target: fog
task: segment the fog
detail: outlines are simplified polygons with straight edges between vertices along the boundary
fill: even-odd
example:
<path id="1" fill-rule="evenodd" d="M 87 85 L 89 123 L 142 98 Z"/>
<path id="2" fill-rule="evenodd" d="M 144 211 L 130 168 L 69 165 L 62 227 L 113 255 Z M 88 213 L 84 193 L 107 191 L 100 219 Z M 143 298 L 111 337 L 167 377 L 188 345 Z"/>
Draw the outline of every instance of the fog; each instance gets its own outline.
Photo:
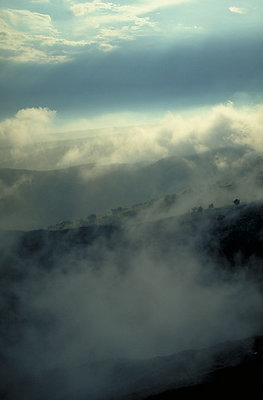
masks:
<path id="1" fill-rule="evenodd" d="M 2 362 L 0 394 L 7 399 L 111 399 L 126 398 L 134 392 L 138 398 L 144 398 L 146 388 L 162 384 L 161 358 L 186 350 L 207 348 L 217 344 L 249 337 L 261 333 L 263 304 L 262 289 L 256 275 L 249 272 L 252 264 L 257 269 L 260 262 L 254 253 L 244 260 L 237 256 L 234 269 L 230 261 L 220 253 L 221 239 L 249 207 L 245 203 L 262 201 L 262 110 L 260 106 L 240 111 L 230 104 L 216 107 L 205 115 L 188 118 L 168 115 L 160 126 L 131 128 L 129 133 L 91 138 L 85 144 L 69 143 L 49 161 L 46 148 L 46 171 L 2 169 L 0 185 L 1 228 L 17 230 L 1 231 L 0 249 L 1 297 L 1 342 L 0 355 Z M 105 212 L 113 207 L 132 207 L 137 201 L 150 203 L 128 221 L 124 219 L 116 222 L 113 218 L 107 225 L 92 225 L 82 229 L 21 232 L 25 229 L 41 228 L 64 219 L 76 219 L 92 213 Z M 168 207 L 163 205 L 163 197 L 175 193 L 175 201 Z M 10 134 L 13 138 L 12 151 L 27 149 Z M 212 357 L 208 351 L 201 363 L 212 364 Z M 215 231 L 221 224 L 223 214 L 226 228 L 216 235 Z M 175 381 L 182 372 L 179 367 L 173 372 Z M 200 371 L 201 362 L 197 357 L 195 375 Z M 29 154 L 25 153 L 22 160 L 30 166 Z M 232 201 L 237 197 L 241 199 L 241 206 L 235 206 Z M 5 121 L 5 141 L 9 132 Z"/>
<path id="2" fill-rule="evenodd" d="M 137 203 L 153 200 L 175 193 L 185 206 L 181 211 L 186 212 L 199 205 L 206 206 L 212 202 L 221 205 L 232 203 L 234 197 L 240 197 L 245 202 L 262 199 L 262 106 L 253 106 L 239 109 L 230 103 L 204 110 L 191 116 L 184 116 L 169 114 L 157 125 L 112 129 L 91 137 L 64 141 L 39 141 L 32 133 L 39 123 L 39 133 L 46 138 L 52 137 L 52 120 L 54 113 L 46 109 L 33 109 L 20 111 L 13 119 L 3 121 L 0 125 L 1 139 L 4 144 L 9 137 L 9 147 L 2 147 L 0 177 L 0 226 L 5 229 L 39 229 L 66 220 L 76 220 L 93 213 L 100 215 L 118 207 L 130 207 Z M 19 128 L 23 139 L 23 145 L 19 133 Z"/>
<path id="3" fill-rule="evenodd" d="M 243 339 L 259 333 L 262 328 L 262 293 L 256 276 L 248 277 L 246 268 L 236 268 L 235 272 L 221 266 L 229 263 L 206 251 L 213 241 L 216 248 L 218 239 L 212 235 L 217 210 L 205 212 L 193 227 L 191 220 L 174 218 L 155 223 L 124 225 L 109 235 L 102 226 L 101 231 L 79 231 L 65 231 L 46 234 L 42 231 L 28 234 L 17 233 L 1 234 L 1 267 L 2 285 L 1 290 L 2 318 L 1 354 L 5 367 L 2 371 L 2 392 L 8 391 L 10 398 L 32 399 L 37 398 L 63 399 L 74 395 L 78 399 L 126 398 L 131 391 L 136 392 L 145 389 L 145 382 L 136 382 L 138 375 L 137 364 L 130 370 L 130 363 L 143 361 L 152 359 L 177 353 L 183 350 L 205 348 L 222 342 Z M 239 211 L 234 208 L 228 215 L 229 220 L 236 218 Z M 122 366 L 120 372 L 115 372 L 119 362 Z M 174 372 L 175 379 L 181 371 Z M 205 359 L 209 363 L 209 351 Z"/>
<path id="4" fill-rule="evenodd" d="M 247 146 L 252 149 L 262 152 L 262 104 L 243 107 L 237 107 L 231 102 L 212 107 L 200 109 L 186 115 L 170 112 L 165 115 L 152 125 L 147 125 L 91 130 L 87 130 L 86 137 L 84 132 L 72 132 L 70 141 L 69 133 L 65 134 L 68 140 L 58 140 L 63 138 L 63 132 L 55 134 L 51 132 L 57 130 L 56 119 L 56 111 L 45 108 L 34 108 L 21 110 L 13 117 L 0 122 L 1 167 L 46 170 L 61 168 L 82 164 L 93 163 L 97 165 L 107 165 L 121 163 L 153 162 L 169 156 L 183 156 L 191 154 L 198 154 L 224 147 Z M 67 130 L 69 125 L 72 131 L 74 124 L 70 123 L 62 125 L 61 129 Z M 98 126 L 100 118 L 103 126 L 104 117 L 100 116 L 95 125 Z M 116 120 L 121 117 L 116 113 Z M 134 115 L 135 121 L 138 116 Z M 75 124 L 79 127 L 77 120 Z M 79 135 L 81 139 L 76 140 Z"/>

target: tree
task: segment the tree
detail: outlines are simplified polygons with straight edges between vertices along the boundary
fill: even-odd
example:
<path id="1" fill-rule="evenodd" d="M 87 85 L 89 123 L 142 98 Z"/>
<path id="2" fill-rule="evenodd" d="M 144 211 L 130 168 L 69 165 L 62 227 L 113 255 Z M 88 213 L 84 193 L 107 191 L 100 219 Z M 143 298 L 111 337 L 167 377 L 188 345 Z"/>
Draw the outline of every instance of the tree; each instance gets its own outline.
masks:
<path id="1" fill-rule="evenodd" d="M 94 214 L 92 214 L 88 216 L 88 222 L 91 223 L 95 223 L 96 219 L 96 215 Z"/>

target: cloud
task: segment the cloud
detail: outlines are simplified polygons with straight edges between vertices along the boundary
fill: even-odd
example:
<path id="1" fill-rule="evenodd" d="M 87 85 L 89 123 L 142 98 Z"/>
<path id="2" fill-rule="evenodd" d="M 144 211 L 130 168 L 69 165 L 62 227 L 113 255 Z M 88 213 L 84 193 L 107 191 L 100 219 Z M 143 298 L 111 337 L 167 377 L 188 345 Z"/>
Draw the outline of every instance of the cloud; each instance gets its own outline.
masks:
<path id="1" fill-rule="evenodd" d="M 68 115 L 97 115 L 105 112 L 150 110 L 180 109 L 216 103 L 235 98 L 236 94 L 241 90 L 248 95 L 249 100 L 241 99 L 242 103 L 259 102 L 262 97 L 262 57 L 260 37 L 253 39 L 248 36 L 240 36 L 230 37 L 226 40 L 204 40 L 200 37 L 195 40 L 162 48 L 158 43 L 150 45 L 146 40 L 144 47 L 133 41 L 126 41 L 127 46 L 112 52 L 100 53 L 93 48 L 95 53 L 77 56 L 78 47 L 67 47 L 78 59 L 68 63 L 62 63 L 53 67 L 46 68 L 36 65 L 13 65 L 11 69 L 7 63 L 2 62 L 1 71 L 3 77 L 0 88 L 4 100 L 0 109 L 0 116 L 10 115 L 20 108 L 30 107 L 35 104 L 60 110 Z M 122 34 L 130 35 L 130 30 L 126 29 Z M 111 46 L 119 43 L 110 41 Z M 109 30 L 107 34 L 117 33 Z M 102 36 L 100 43 L 105 43 Z M 40 78 L 31 80 L 33 76 Z"/>
<path id="2" fill-rule="evenodd" d="M 111 2 L 100 2 L 96 1 L 83 3 L 70 2 L 65 3 L 70 7 L 73 15 L 79 19 L 76 23 L 71 19 L 63 22 L 59 30 L 55 25 L 49 14 L 43 14 L 24 9 L 9 9 L 1 8 L 0 13 L 0 21 L 2 28 L 0 39 L 0 48 L 3 52 L 2 58 L 21 63 L 33 62 L 38 63 L 61 63 L 69 61 L 76 55 L 76 51 L 82 51 L 86 48 L 91 49 L 95 48 L 104 51 L 110 51 L 116 48 L 121 41 L 134 40 L 138 37 L 148 35 L 156 26 L 156 22 L 150 19 L 146 14 L 157 8 L 164 7 L 157 2 L 145 2 L 134 5 L 121 5 Z M 163 5 L 173 5 L 179 2 L 166 1 Z M 33 3 L 46 3 L 52 5 L 49 1 L 33 1 Z M 68 27 L 69 23 L 71 35 L 69 35 Z M 178 3 L 186 2 L 182 0 Z M 65 13 L 65 8 L 61 11 Z"/>
<path id="3" fill-rule="evenodd" d="M 229 7 L 229 10 L 233 13 L 241 14 L 245 14 L 246 13 L 246 9 L 242 8 L 234 7 Z"/>
<path id="4" fill-rule="evenodd" d="M 6 119 L 0 122 L 0 141 L 1 145 L 10 146 L 14 148 L 19 147 L 39 141 L 48 140 L 50 137 L 50 130 L 51 124 L 55 116 L 56 112 L 45 108 L 31 108 L 19 110 L 13 118 Z"/>
<path id="5" fill-rule="evenodd" d="M 196 110 L 189 115 L 183 115 L 168 113 L 152 125 L 142 125 L 87 131 L 85 136 L 81 131 L 81 138 L 77 140 L 78 132 L 66 135 L 67 141 L 55 140 L 61 138 L 61 133 L 53 134 L 58 123 L 54 120 L 55 112 L 48 109 L 32 109 L 20 110 L 14 117 L 2 121 L 0 125 L 0 167 L 5 168 L 29 169 L 28 174 L 33 183 L 28 191 L 27 181 L 19 180 L 21 172 L 9 173 L 7 177 L 5 171 L 1 170 L 3 182 L 1 190 L 5 200 L 2 204 L 1 226 L 16 229 L 27 227 L 41 228 L 68 219 L 74 220 L 93 213 L 104 214 L 111 208 L 126 207 L 173 193 L 179 194 L 180 200 L 177 204 L 179 211 L 186 211 L 197 205 L 205 207 L 210 203 L 224 204 L 233 201 L 233 197 L 240 197 L 243 202 L 262 199 L 263 141 L 262 137 L 263 115 L 263 105 L 239 108 L 230 102 L 210 108 Z M 103 125 L 104 115 L 94 121 L 89 120 L 89 127 Z M 41 202 L 44 195 L 45 200 L 40 214 L 35 199 Z M 122 124 L 121 116 L 108 116 L 110 122 L 119 120 Z M 63 201 L 56 197 L 57 189 L 63 194 Z M 16 190 L 21 194 L 21 202 L 16 202 Z M 36 170 L 48 170 L 48 172 L 35 173 Z M 12 210 L 10 199 L 15 203 Z M 63 128 L 67 131 L 66 123 Z"/>
<path id="6" fill-rule="evenodd" d="M 160 32 L 160 28 L 155 20 L 149 14 L 161 8 L 177 5 L 190 2 L 189 0 L 167 0 L 162 2 L 158 1 L 140 1 L 133 4 L 126 4 L 122 5 L 118 3 L 93 0 L 92 2 L 86 2 L 82 3 L 76 2 L 70 2 L 70 9 L 76 18 L 78 16 L 79 21 L 75 31 L 79 35 L 85 35 L 85 32 L 93 38 L 94 44 L 98 45 L 100 49 L 108 51 L 114 49 L 120 41 L 127 40 L 134 40 L 138 37 L 150 34 L 152 30 Z M 91 28 L 95 29 L 97 33 L 91 32 Z"/>
<path id="7" fill-rule="evenodd" d="M 83 2 L 69 0 L 59 1 L 60 14 L 58 19 L 57 4 L 52 2 L 47 3 L 46 9 L 50 10 L 45 14 L 37 13 L 29 10 L 3 9 L 0 13 L 0 23 L 3 28 L 0 39 L 0 47 L 2 51 L 2 59 L 6 59 L 21 63 L 62 63 L 69 62 L 85 53 L 101 51 L 110 52 L 120 47 L 126 42 L 140 40 L 151 40 L 152 44 L 156 36 L 165 43 L 172 42 L 178 42 L 201 33 L 208 34 L 209 30 L 201 20 L 192 18 L 185 20 L 185 13 L 181 6 L 174 20 L 170 17 L 168 8 L 195 3 L 195 0 L 181 0 L 149 1 L 145 0 L 128 2 L 106 1 L 99 1 L 95 0 Z M 235 12 L 243 12 L 244 9 L 230 6 L 229 10 Z M 35 6 L 42 2 L 34 2 Z"/>
<path id="8" fill-rule="evenodd" d="M 4 58 L 21 63 L 33 62 L 38 63 L 60 63 L 70 61 L 76 50 L 80 51 L 86 48 L 92 49 L 96 48 L 105 51 L 110 51 L 116 48 L 121 41 L 133 40 L 138 37 L 146 35 L 151 31 L 156 28 L 156 23 L 147 16 L 143 16 L 140 14 L 150 11 L 152 6 L 139 5 L 139 6 L 121 5 L 109 2 L 95 2 L 70 4 L 70 8 L 74 16 L 81 19 L 75 24 L 71 21 L 68 22 L 72 25 L 71 39 L 69 39 L 67 24 L 63 24 L 62 30 L 57 29 L 50 15 L 19 9 L 0 9 L 0 21 L 2 26 L 2 30 L 0 38 L 0 48 L 3 50 Z"/>
<path id="9" fill-rule="evenodd" d="M 10 28 L 18 29 L 25 32 L 35 34 L 41 34 L 49 33 L 53 34 L 57 32 L 52 26 L 51 17 L 48 15 L 30 11 L 28 10 L 3 9 L 1 11 L 1 17 L 5 19 L 6 23 L 10 26 Z"/>
<path id="10" fill-rule="evenodd" d="M 95 1 L 91 3 L 81 3 L 72 5 L 70 8 L 74 15 L 80 19 L 74 33 L 81 36 L 85 35 L 89 35 L 93 43 L 98 46 L 101 50 L 106 51 L 114 49 L 120 41 L 127 40 L 133 40 L 140 36 L 143 36 L 156 27 L 155 22 L 151 21 L 149 17 L 145 16 L 140 16 L 140 12 L 136 6 L 120 5 L 113 3 L 99 2 Z"/>
<path id="11" fill-rule="evenodd" d="M 58 168 L 88 163 L 95 163 L 99 165 L 145 162 L 153 162 L 163 158 L 176 155 L 181 157 L 192 154 L 198 154 L 217 149 L 227 147 L 246 146 L 258 152 L 263 148 L 262 132 L 263 118 L 263 106 L 237 107 L 231 102 L 211 107 L 212 108 L 199 109 L 186 116 L 169 112 L 162 117 L 156 118 L 152 124 L 146 124 L 147 117 L 143 118 L 139 113 L 131 113 L 102 115 L 93 119 L 75 120 L 60 126 L 60 133 L 51 135 L 52 131 L 57 131 L 57 125 L 53 122 L 56 112 L 45 108 L 34 108 L 21 110 L 12 118 L 6 119 L 0 123 L 0 144 L 11 147 L 12 153 L 9 157 L 7 153 L 2 155 L 5 160 L 5 165 L 13 165 L 16 153 L 23 147 L 23 167 L 32 168 L 38 168 L 33 157 L 32 150 L 26 150 L 25 146 L 32 143 L 62 138 L 72 139 L 78 135 L 82 137 L 81 141 L 72 141 L 65 145 L 63 151 L 51 152 L 50 159 L 47 152 L 46 161 L 40 165 L 42 169 Z M 218 167 L 222 169 L 224 165 L 230 167 L 223 159 L 215 161 Z M 135 120 L 142 121 L 141 125 L 131 125 Z M 131 126 L 125 126 L 128 117 Z M 118 124 L 119 128 L 109 127 L 113 124 Z M 107 128 L 99 129 L 100 126 L 104 126 L 108 124 Z M 81 130 L 86 126 L 86 132 Z"/>
<path id="12" fill-rule="evenodd" d="M 0 38 L 0 49 L 4 50 L 5 54 L 4 58 L 19 62 L 52 63 L 58 63 L 67 61 L 71 58 L 68 54 L 67 49 L 71 47 L 81 47 L 88 44 L 84 41 L 67 40 L 60 36 L 59 32 L 53 25 L 50 15 L 33 12 L 28 10 L 0 9 L 0 20 L 2 27 L 2 32 Z"/>
<path id="13" fill-rule="evenodd" d="M 230 102 L 212 108 L 198 111 L 191 116 L 185 117 L 169 112 L 154 125 L 145 125 L 122 128 L 122 134 L 118 133 L 120 129 L 110 129 L 108 135 L 94 137 L 80 146 L 76 145 L 66 151 L 58 163 L 59 167 L 85 163 L 87 159 L 91 162 L 102 164 L 121 163 L 126 162 L 130 163 L 155 160 L 173 155 L 183 155 L 203 152 L 209 150 L 231 146 L 246 145 L 256 149 L 263 148 L 262 136 L 263 106 L 237 108 Z"/>
<path id="14" fill-rule="evenodd" d="M 18 196 L 18 192 L 20 188 L 31 183 L 31 181 L 30 177 L 25 176 L 21 176 L 18 180 L 15 181 L 10 184 L 6 184 L 5 182 L 0 179 L 0 202 L 1 200 L 8 201 L 10 197 L 11 199 Z"/>
<path id="15" fill-rule="evenodd" d="M 112 12 L 117 14 L 121 17 L 128 16 L 136 16 L 152 12 L 158 9 L 169 7 L 185 3 L 189 3 L 194 0 L 165 0 L 161 1 L 157 0 L 153 1 L 145 0 L 138 1 L 140 2 L 133 1 L 134 4 L 129 4 L 121 5 L 115 2 L 106 2 L 95 0 L 89 2 L 84 2 L 80 3 L 71 1 L 72 5 L 69 7 L 75 16 L 81 16 L 92 13 L 97 12 Z"/>

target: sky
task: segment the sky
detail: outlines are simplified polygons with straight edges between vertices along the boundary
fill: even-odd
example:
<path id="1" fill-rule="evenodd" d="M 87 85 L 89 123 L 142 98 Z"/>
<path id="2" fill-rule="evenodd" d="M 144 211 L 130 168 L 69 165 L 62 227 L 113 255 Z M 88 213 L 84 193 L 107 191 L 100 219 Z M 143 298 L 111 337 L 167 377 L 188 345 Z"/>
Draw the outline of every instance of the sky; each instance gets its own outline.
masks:
<path id="1" fill-rule="evenodd" d="M 56 114 L 52 129 L 80 130 L 86 128 L 129 125 L 155 122 L 167 112 L 185 112 L 232 101 L 237 105 L 254 105 L 262 102 L 263 74 L 263 0 L 144 0 L 120 1 L 41 0 L 0 0 L 0 124 L 28 111 L 28 115 L 46 115 L 47 110 Z"/>

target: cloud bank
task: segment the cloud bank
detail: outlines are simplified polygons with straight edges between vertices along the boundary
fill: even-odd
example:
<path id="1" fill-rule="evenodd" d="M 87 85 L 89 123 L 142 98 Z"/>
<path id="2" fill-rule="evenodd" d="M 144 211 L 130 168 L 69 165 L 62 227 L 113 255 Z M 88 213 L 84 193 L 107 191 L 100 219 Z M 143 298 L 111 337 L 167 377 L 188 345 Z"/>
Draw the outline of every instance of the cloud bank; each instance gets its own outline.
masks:
<path id="1" fill-rule="evenodd" d="M 93 163 L 100 165 L 127 163 L 153 162 L 169 156 L 183 156 L 193 154 L 198 154 L 220 148 L 240 146 L 246 146 L 260 153 L 263 146 L 262 139 L 263 105 L 238 108 L 230 102 L 207 109 L 200 110 L 188 117 L 177 114 L 169 113 L 153 125 L 145 125 L 120 128 L 111 128 L 91 131 L 93 135 L 86 138 L 82 132 L 82 140 L 65 142 L 63 149 L 59 143 L 50 144 L 49 149 L 56 146 L 61 148 L 58 154 L 47 152 L 46 168 L 59 168 L 88 163 Z M 59 138 L 59 134 L 51 134 L 52 129 L 55 130 L 54 120 L 56 113 L 46 108 L 32 109 L 19 110 L 14 118 L 6 119 L 0 123 L 0 141 L 3 147 L 9 146 L 10 156 L 8 161 L 8 151 L 5 155 L 5 166 L 12 165 L 12 153 L 18 152 L 23 146 L 23 166 L 28 168 L 32 167 L 36 168 L 36 165 L 30 164 L 33 160 L 32 147 L 29 154 L 26 146 L 38 142 L 46 142 L 50 139 Z M 103 122 L 103 116 L 96 120 L 96 125 Z M 66 124 L 63 129 L 67 130 Z M 89 125 L 92 126 L 92 119 Z M 76 121 L 76 126 L 80 126 Z M 19 166 L 19 156 L 17 162 Z"/>
<path id="2" fill-rule="evenodd" d="M 58 136 L 51 133 L 56 124 L 54 119 L 55 113 L 47 109 L 32 109 L 20 111 L 14 118 L 3 121 L 0 126 L 1 138 L 1 167 L 29 169 L 29 171 L 8 171 L 0 168 L 1 226 L 10 229 L 20 229 L 41 228 L 66 220 L 80 219 L 90 214 L 103 215 L 113 208 L 127 207 L 174 193 L 179 196 L 175 207 L 170 213 L 186 212 L 193 207 L 200 205 L 204 207 L 213 202 L 222 205 L 231 203 L 238 196 L 245 202 L 260 200 L 263 194 L 262 177 L 263 166 L 262 119 L 262 105 L 239 108 L 230 103 L 199 111 L 189 117 L 169 113 L 155 125 L 143 125 L 135 127 L 106 129 L 92 132 L 93 136 L 83 137 L 79 139 L 46 141 L 49 137 L 54 139 Z M 62 200 L 57 195 L 58 191 L 62 194 Z M 156 213 L 154 209 L 149 219 Z"/>

